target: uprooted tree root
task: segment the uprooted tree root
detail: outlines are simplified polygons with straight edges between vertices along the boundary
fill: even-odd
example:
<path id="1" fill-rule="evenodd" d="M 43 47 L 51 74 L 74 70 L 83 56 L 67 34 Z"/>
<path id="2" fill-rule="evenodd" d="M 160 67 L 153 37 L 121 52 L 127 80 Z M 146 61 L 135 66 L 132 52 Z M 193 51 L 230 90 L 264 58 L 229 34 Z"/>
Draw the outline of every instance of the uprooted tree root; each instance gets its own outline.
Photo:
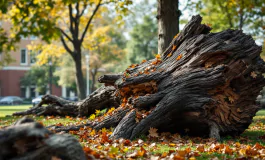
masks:
<path id="1" fill-rule="evenodd" d="M 104 116 L 98 117 L 92 122 L 85 125 L 98 129 L 103 128 L 116 127 L 112 135 L 113 138 L 123 138 L 132 139 L 142 134 L 146 134 L 151 126 L 162 132 L 166 131 L 182 133 L 199 136 L 210 136 L 218 139 L 223 135 L 237 135 L 242 133 L 249 125 L 258 108 L 255 104 L 256 97 L 265 84 L 265 80 L 262 75 L 265 71 L 265 63 L 260 57 L 261 47 L 256 45 L 254 40 L 250 36 L 246 35 L 239 30 L 227 30 L 216 33 L 210 33 L 211 28 L 207 25 L 201 24 L 202 18 L 199 16 L 193 16 L 191 20 L 179 34 L 175 36 L 172 42 L 163 54 L 157 55 L 155 59 L 132 65 L 121 75 L 106 75 L 100 78 L 98 82 L 105 83 L 105 86 L 97 90 L 84 100 L 75 103 L 64 101 L 57 97 L 48 95 L 44 97 L 40 105 L 33 108 L 27 111 L 14 114 L 15 115 L 33 114 L 44 115 L 50 114 L 57 115 L 62 115 L 87 116 L 95 112 L 95 109 L 101 109 L 105 108 L 116 107 L 116 109 Z M 65 130 L 78 129 L 78 126 L 67 127 L 58 127 L 54 129 L 60 131 Z M 40 106 L 45 103 L 49 105 L 45 108 Z"/>

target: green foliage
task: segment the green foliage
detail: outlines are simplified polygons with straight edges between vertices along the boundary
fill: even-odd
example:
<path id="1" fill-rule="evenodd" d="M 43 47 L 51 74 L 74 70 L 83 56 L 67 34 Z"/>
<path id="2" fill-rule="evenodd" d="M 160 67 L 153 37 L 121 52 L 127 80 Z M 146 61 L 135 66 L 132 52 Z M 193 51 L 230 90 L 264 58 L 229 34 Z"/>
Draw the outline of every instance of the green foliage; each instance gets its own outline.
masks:
<path id="1" fill-rule="evenodd" d="M 102 6 L 105 4 L 111 5 L 115 8 L 117 13 L 121 15 L 116 18 L 118 25 L 121 20 L 123 15 L 127 15 L 128 11 L 127 7 L 132 4 L 132 0 L 49 0 L 45 1 L 41 0 L 26 0 L 22 1 L 15 1 L 8 6 L 8 11 L 6 14 L 6 19 L 11 21 L 12 25 L 11 29 L 11 33 L 9 37 L 19 41 L 21 36 L 27 37 L 27 36 L 31 35 L 40 37 L 42 40 L 49 43 L 56 40 L 60 40 L 68 54 L 70 54 L 76 65 L 76 77 L 78 92 L 79 99 L 85 98 L 85 94 L 82 70 L 82 63 L 81 59 L 82 55 L 82 46 L 87 33 L 93 29 L 94 25 L 92 21 L 96 18 L 101 17 L 108 8 Z"/>
<path id="2" fill-rule="evenodd" d="M 140 63 L 142 60 L 147 59 L 147 60 L 152 59 L 157 52 L 158 39 L 157 38 L 157 28 L 156 19 L 152 18 L 149 16 L 145 16 L 142 23 L 140 23 L 136 24 L 130 33 L 131 39 L 128 43 L 127 45 L 127 49 L 128 53 L 127 57 L 130 63 Z"/>
<path id="3" fill-rule="evenodd" d="M 46 91 L 47 86 L 49 83 L 49 67 L 48 65 L 46 66 L 35 66 L 33 67 L 21 78 L 20 83 L 23 86 L 32 86 L 32 85 L 36 86 L 36 90 L 40 93 L 45 93 Z M 51 83 L 56 84 L 58 80 L 58 79 L 57 75 L 52 77 L 53 82 Z M 52 68 L 52 69 L 54 73 L 55 68 L 54 65 Z"/>
<path id="4" fill-rule="evenodd" d="M 265 32 L 264 28 L 265 4 L 263 0 L 247 0 L 249 1 L 241 0 L 229 0 L 225 1 L 221 0 L 203 0 L 198 2 L 190 2 L 189 6 L 191 10 L 192 9 L 196 8 L 197 12 L 203 16 L 203 20 L 204 22 L 212 25 L 213 31 L 220 31 L 228 28 L 239 29 L 243 29 L 244 31 L 253 35 L 264 37 Z"/>
<path id="5" fill-rule="evenodd" d="M 54 73 L 54 75 L 58 77 L 59 79 L 58 83 L 60 86 L 64 86 L 71 89 L 72 90 L 76 91 L 75 78 L 75 68 L 74 63 L 71 58 L 70 55 L 63 55 L 65 56 L 61 56 L 60 59 L 61 63 L 60 64 L 60 69 L 57 69 Z"/>

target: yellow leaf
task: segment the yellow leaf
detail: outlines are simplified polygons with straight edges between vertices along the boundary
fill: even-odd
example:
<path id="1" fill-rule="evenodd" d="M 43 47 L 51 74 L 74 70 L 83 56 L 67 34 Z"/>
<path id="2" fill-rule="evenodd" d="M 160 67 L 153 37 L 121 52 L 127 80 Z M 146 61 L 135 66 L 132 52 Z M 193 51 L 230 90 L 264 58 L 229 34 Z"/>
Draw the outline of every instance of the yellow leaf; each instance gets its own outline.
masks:
<path id="1" fill-rule="evenodd" d="M 94 115 L 96 114 L 91 114 L 93 115 L 90 115 L 89 119 L 92 120 L 94 120 L 96 116 Z"/>
<path id="2" fill-rule="evenodd" d="M 100 114 L 101 111 L 100 110 L 96 110 L 95 114 L 96 112 L 96 115 Z"/>

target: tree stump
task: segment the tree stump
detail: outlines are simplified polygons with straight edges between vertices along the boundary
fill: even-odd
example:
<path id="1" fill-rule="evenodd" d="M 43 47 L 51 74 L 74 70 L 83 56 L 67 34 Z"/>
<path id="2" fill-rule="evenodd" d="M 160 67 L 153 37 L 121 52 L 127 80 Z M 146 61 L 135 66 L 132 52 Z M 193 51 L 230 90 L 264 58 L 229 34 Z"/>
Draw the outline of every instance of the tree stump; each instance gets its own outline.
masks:
<path id="1" fill-rule="evenodd" d="M 198 15 L 193 17 L 179 34 L 175 36 L 170 45 L 163 54 L 157 55 L 154 60 L 144 61 L 140 64 L 133 64 L 121 75 L 105 75 L 98 80 L 107 86 L 100 89 L 81 102 L 75 104 L 79 115 L 88 115 L 94 112 L 96 107 L 96 103 L 87 103 L 95 100 L 94 95 L 98 95 L 97 103 L 102 104 L 98 109 L 101 107 L 106 108 L 111 105 L 117 108 L 111 116 L 97 118 L 95 122 L 88 124 L 92 127 L 101 128 L 108 126 L 116 126 L 112 136 L 114 138 L 125 138 L 132 139 L 142 134 L 146 134 L 151 127 L 157 128 L 161 132 L 174 132 L 197 136 L 209 136 L 219 139 L 220 136 L 229 135 L 234 136 L 242 133 L 250 125 L 253 117 L 259 108 L 255 103 L 256 98 L 262 88 L 265 84 L 265 80 L 262 75 L 265 71 L 265 62 L 260 58 L 261 47 L 256 45 L 251 36 L 245 34 L 240 30 L 234 30 L 230 29 L 216 33 L 210 33 L 211 28 L 205 24 L 201 24 L 202 18 Z M 106 89 L 111 87 L 111 91 Z"/>
<path id="2" fill-rule="evenodd" d="M 70 160 L 85 160 L 86 158 L 82 148 L 77 139 L 70 135 L 66 134 L 60 134 L 62 135 L 54 134 L 48 130 L 39 123 L 35 122 L 31 119 L 24 117 L 15 123 L 15 124 L 0 130 L 0 160 L 45 160 L 53 160 L 57 159 Z"/>

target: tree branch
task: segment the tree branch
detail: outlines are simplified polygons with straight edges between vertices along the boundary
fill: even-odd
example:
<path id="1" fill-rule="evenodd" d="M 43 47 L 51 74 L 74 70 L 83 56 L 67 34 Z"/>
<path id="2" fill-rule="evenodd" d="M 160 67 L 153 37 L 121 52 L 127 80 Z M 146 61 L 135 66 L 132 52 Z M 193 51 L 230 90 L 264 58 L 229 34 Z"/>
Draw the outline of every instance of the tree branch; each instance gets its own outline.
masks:
<path id="1" fill-rule="evenodd" d="M 60 38 L 62 42 L 64 47 L 69 54 L 70 52 L 71 57 L 72 56 L 74 55 L 72 50 L 71 52 L 71 50 L 67 45 L 62 35 L 61 34 Z"/>
<path id="2" fill-rule="evenodd" d="M 79 2 L 77 2 L 76 5 L 76 13 L 77 11 L 75 18 L 74 19 L 75 27 L 75 31 L 74 34 L 75 32 L 74 39 L 78 40 L 79 32 L 79 19 L 80 21 L 79 12 Z"/>
<path id="3" fill-rule="evenodd" d="M 84 39 L 86 33 L 91 23 L 93 18 L 98 10 L 101 4 L 102 0 L 99 0 L 99 1 L 91 16 L 87 23 L 84 31 L 80 40 L 80 43 L 82 43 Z"/>
<path id="4" fill-rule="evenodd" d="M 84 5 L 83 9 L 80 14 L 79 17 L 81 17 L 84 13 L 87 7 L 87 3 L 85 2 L 84 1 Z"/>
<path id="5" fill-rule="evenodd" d="M 69 14 L 70 24 L 70 32 L 73 33 L 73 20 L 72 7 L 70 3 L 68 6 L 69 10 Z"/>
<path id="6" fill-rule="evenodd" d="M 56 28 L 60 30 L 61 33 L 66 37 L 67 37 L 68 40 L 72 42 L 73 42 L 73 39 L 62 30 L 61 28 L 57 27 Z"/>

